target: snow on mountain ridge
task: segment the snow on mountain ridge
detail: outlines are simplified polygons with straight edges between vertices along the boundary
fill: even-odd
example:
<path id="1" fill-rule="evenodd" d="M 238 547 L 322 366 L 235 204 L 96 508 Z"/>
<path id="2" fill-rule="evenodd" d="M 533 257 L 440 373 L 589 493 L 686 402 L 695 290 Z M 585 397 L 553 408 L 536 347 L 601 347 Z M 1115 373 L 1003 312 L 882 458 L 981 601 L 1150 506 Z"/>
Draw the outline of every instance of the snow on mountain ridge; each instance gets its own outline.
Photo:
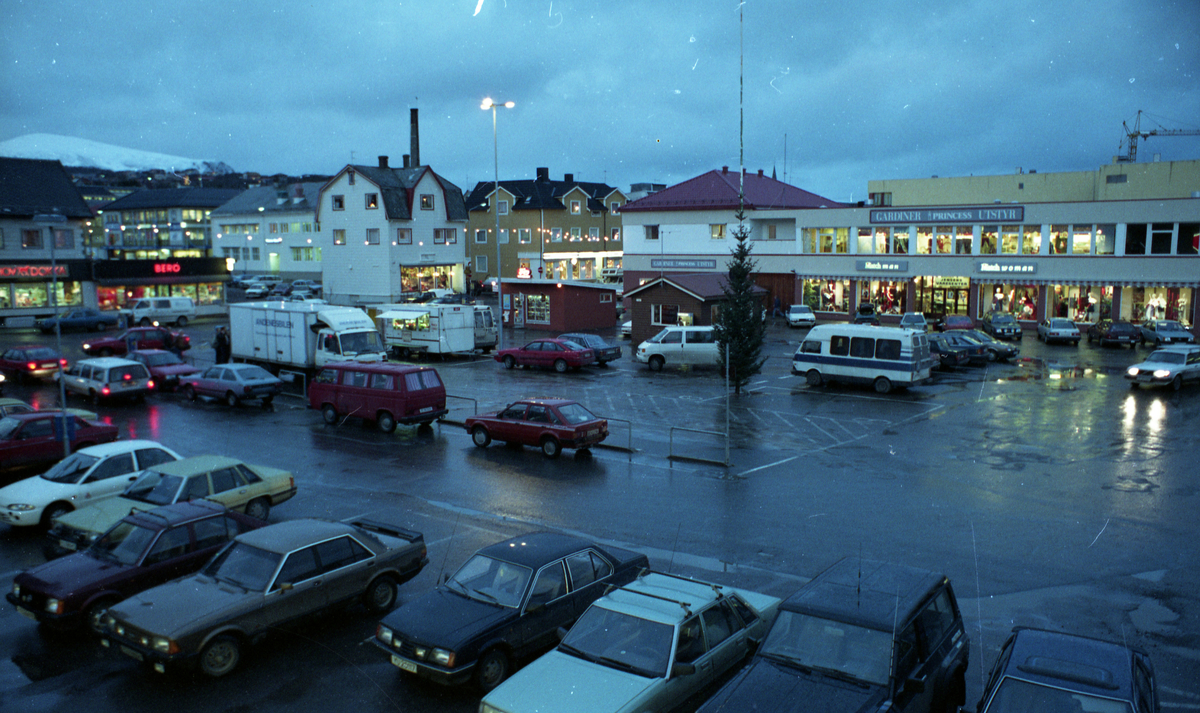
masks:
<path id="1" fill-rule="evenodd" d="M 113 171 L 139 171 L 155 169 L 180 172 L 192 168 L 204 173 L 232 173 L 232 169 L 224 162 L 175 156 L 127 148 L 85 139 L 51 134 L 29 134 L 0 142 L 0 156 L 32 159 L 57 160 L 67 167 L 91 167 Z"/>

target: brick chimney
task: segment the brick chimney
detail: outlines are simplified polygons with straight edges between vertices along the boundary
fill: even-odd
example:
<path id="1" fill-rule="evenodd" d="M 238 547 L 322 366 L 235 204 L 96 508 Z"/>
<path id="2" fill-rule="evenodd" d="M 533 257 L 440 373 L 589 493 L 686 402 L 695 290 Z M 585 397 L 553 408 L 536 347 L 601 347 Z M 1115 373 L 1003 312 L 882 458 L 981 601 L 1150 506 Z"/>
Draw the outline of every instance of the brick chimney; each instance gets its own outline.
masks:
<path id="1" fill-rule="evenodd" d="M 565 173 L 564 176 L 564 182 L 570 184 L 574 183 L 574 177 L 572 173 Z"/>
<path id="2" fill-rule="evenodd" d="M 542 182 L 549 181 L 548 167 L 537 167 L 536 170 L 536 180 Z"/>
<path id="3" fill-rule="evenodd" d="M 403 168 L 410 168 L 411 166 L 410 160 L 411 158 L 409 154 L 404 154 L 402 161 Z"/>
<path id="4" fill-rule="evenodd" d="M 378 168 L 385 169 L 389 168 L 389 157 L 385 155 L 379 155 L 378 158 Z"/>
<path id="5" fill-rule="evenodd" d="M 729 170 L 729 167 L 727 166 L 723 166 L 722 169 L 722 174 L 727 174 Z"/>
<path id="6" fill-rule="evenodd" d="M 410 150 L 412 165 L 413 167 L 422 165 L 420 160 L 419 147 L 419 135 L 418 112 L 418 108 L 411 108 L 410 113 L 411 136 L 410 143 Z"/>

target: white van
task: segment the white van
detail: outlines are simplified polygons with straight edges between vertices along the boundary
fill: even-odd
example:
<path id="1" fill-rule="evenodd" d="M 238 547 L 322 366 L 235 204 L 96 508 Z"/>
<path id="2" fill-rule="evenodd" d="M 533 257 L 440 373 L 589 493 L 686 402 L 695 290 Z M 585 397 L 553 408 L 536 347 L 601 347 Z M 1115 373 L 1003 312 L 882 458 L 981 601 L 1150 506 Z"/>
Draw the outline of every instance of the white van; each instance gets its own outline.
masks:
<path id="1" fill-rule="evenodd" d="M 63 375 L 63 384 L 66 390 L 83 396 L 97 403 L 104 399 L 121 397 L 142 399 L 156 387 L 147 366 L 139 362 L 117 357 L 100 357 L 80 360 L 74 364 Z"/>
<path id="2" fill-rule="evenodd" d="M 873 385 L 878 393 L 887 393 L 896 387 L 905 388 L 929 379 L 933 362 L 926 334 L 918 330 L 857 324 L 823 324 L 812 327 L 793 357 L 792 374 L 805 376 L 809 385 L 815 387 L 831 381 Z"/>
<path id="3" fill-rule="evenodd" d="M 132 306 L 130 323 L 145 326 L 153 324 L 176 324 L 180 327 L 184 327 L 190 319 L 194 319 L 196 312 L 195 305 L 192 299 L 188 297 L 155 297 L 139 299 Z"/>
<path id="4" fill-rule="evenodd" d="M 635 356 L 639 362 L 647 364 L 652 371 L 659 371 L 666 365 L 717 365 L 719 353 L 712 326 L 674 326 L 663 329 L 660 333 L 638 345 Z"/>

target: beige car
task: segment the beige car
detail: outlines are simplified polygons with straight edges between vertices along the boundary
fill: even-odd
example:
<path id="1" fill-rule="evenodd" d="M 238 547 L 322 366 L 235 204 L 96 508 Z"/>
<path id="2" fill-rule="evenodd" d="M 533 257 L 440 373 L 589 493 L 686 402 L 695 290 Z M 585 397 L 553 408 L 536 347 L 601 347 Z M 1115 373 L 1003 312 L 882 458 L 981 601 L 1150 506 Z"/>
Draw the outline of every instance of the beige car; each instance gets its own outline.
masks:
<path id="1" fill-rule="evenodd" d="M 266 520 L 272 507 L 289 499 L 297 493 L 294 478 L 290 472 L 265 466 L 249 465 L 225 456 L 205 455 L 157 465 L 146 470 L 119 496 L 83 507 L 56 519 L 48 534 L 45 553 L 48 558 L 80 550 L 87 546 L 110 527 L 134 510 L 144 510 L 188 500 L 209 499 L 262 520 Z"/>

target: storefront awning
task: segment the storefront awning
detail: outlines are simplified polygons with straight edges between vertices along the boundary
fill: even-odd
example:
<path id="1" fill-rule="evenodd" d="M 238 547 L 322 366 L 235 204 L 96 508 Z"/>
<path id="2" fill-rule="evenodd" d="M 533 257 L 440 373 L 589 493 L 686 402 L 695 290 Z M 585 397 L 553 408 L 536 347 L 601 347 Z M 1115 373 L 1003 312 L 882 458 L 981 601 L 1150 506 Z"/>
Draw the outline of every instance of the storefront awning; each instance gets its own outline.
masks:
<path id="1" fill-rule="evenodd" d="M 155 277 L 97 277 L 95 281 L 99 286 L 120 286 L 166 284 L 226 283 L 230 280 L 229 273 L 224 274 L 202 275 L 178 275 Z"/>

